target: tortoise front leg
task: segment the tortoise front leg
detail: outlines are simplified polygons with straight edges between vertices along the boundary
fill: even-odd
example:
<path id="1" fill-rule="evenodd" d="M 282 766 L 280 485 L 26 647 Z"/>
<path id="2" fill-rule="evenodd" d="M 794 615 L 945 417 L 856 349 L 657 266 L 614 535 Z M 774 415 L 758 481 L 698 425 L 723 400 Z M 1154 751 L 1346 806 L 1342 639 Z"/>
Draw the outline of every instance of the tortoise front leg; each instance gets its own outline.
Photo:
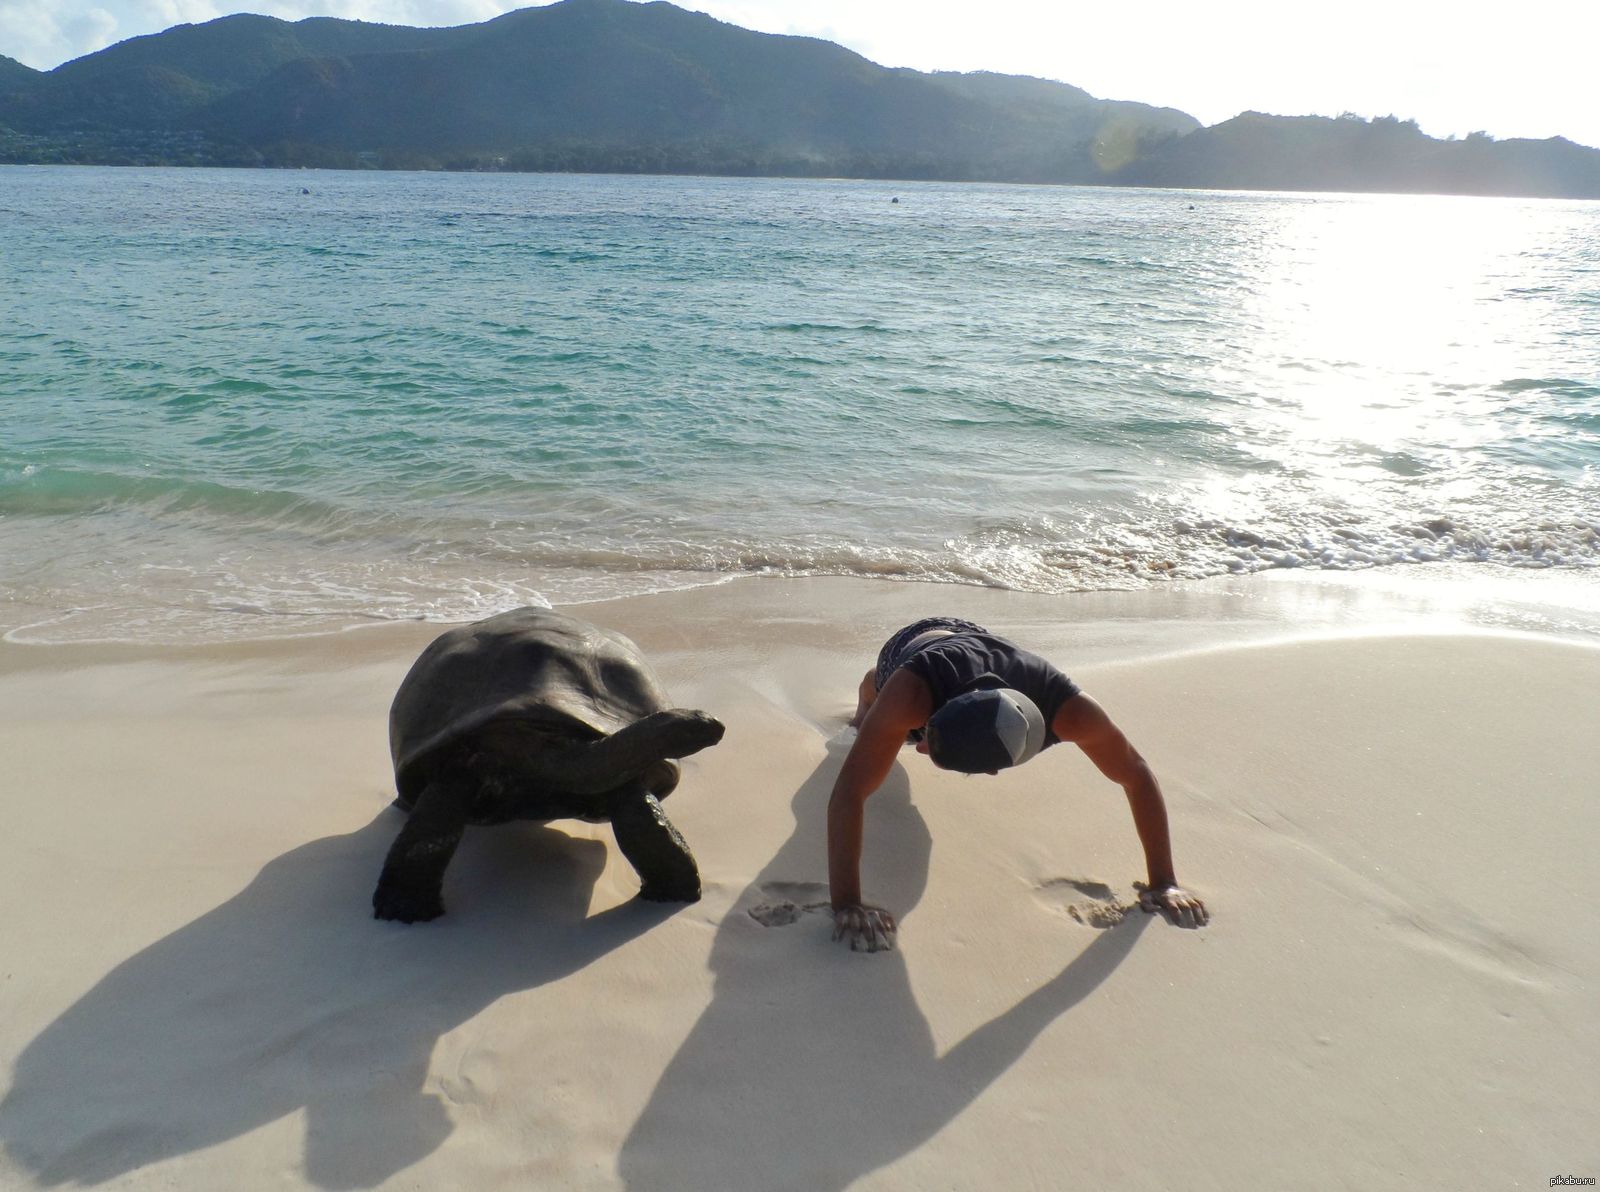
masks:
<path id="1" fill-rule="evenodd" d="M 388 854 L 373 897 L 374 917 L 409 923 L 434 919 L 444 913 L 441 889 L 444 873 L 464 833 L 469 800 L 454 782 L 434 781 L 421 792 Z"/>
<path id="2" fill-rule="evenodd" d="M 700 876 L 693 854 L 682 836 L 666 817 L 657 798 L 640 785 L 619 793 L 612 801 L 611 819 L 614 835 L 619 847 L 641 878 L 640 898 L 653 901 L 695 902 L 701 898 Z"/>

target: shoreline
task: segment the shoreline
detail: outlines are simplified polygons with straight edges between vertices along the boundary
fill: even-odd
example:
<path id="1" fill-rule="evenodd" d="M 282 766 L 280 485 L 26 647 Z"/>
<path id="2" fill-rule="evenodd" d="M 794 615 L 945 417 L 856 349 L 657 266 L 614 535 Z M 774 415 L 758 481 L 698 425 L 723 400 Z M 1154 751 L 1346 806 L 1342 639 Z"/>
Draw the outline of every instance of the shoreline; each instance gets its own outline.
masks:
<path id="1" fill-rule="evenodd" d="M 25 912 L 0 923 L 9 1015 L 0 1029 L 0 1183 L 21 1189 L 149 1179 L 177 1189 L 300 1187 L 884 1188 L 1049 1184 L 1062 1169 L 1109 1190 L 1356 1184 L 1399 1192 L 1424 1170 L 1451 1184 L 1527 1184 L 1600 1167 L 1588 1111 L 1598 1095 L 1600 924 L 1587 910 L 1587 873 L 1600 840 L 1600 745 L 1590 723 L 1600 688 L 1600 651 L 1591 639 L 1491 626 L 1471 599 L 1446 608 L 1370 586 L 1099 594 L 1080 600 L 941 586 L 820 579 L 725 585 L 576 609 L 638 640 L 675 700 L 726 719 L 726 740 L 690 760 L 666 809 L 699 857 L 705 898 L 684 908 L 644 905 L 606 826 L 569 822 L 471 830 L 447 877 L 445 917 L 413 928 L 370 919 L 371 884 L 398 826 L 384 729 L 395 685 L 441 624 L 406 623 L 367 633 L 184 647 L 0 645 L 0 743 L 10 776 L 0 891 Z M 1123 798 L 1072 748 L 1051 749 L 1019 772 L 968 781 L 906 751 L 869 807 L 864 885 L 901 918 L 900 949 L 869 958 L 830 942 L 827 918 L 802 909 L 826 893 L 822 821 L 859 675 L 886 634 L 934 601 L 1053 657 L 1113 713 L 1162 778 L 1181 879 L 1208 900 L 1212 926 L 1186 932 L 1131 910 L 1141 866 Z"/>
<path id="2" fill-rule="evenodd" d="M 784 591 L 904 588 L 919 597 L 891 603 L 911 609 L 962 606 L 989 598 L 1015 603 L 1035 620 L 1052 610 L 1063 619 L 1157 621 L 1167 618 L 1214 620 L 1216 630 L 1275 616 L 1307 633 L 1374 625 L 1402 627 L 1439 619 L 1456 628 L 1517 629 L 1575 639 L 1600 639 L 1600 568 L 1514 568 L 1485 564 L 1430 563 L 1381 566 L 1356 570 L 1289 569 L 1168 581 L 1143 587 L 1040 592 L 950 581 L 888 576 L 727 574 L 710 577 L 707 582 L 589 600 L 559 601 L 543 606 L 650 620 L 652 608 L 670 609 L 705 600 L 719 607 L 725 600 L 710 594 L 726 587 L 788 599 Z M 114 636 L 59 640 L 29 640 L 28 633 L 70 618 L 83 609 L 54 610 L 0 601 L 0 647 L 56 647 L 126 651 L 190 650 L 315 641 L 371 633 L 439 632 L 470 620 L 368 617 L 351 614 L 272 616 L 241 614 L 235 632 L 147 638 Z M 304 628 L 274 633 L 259 630 L 273 621 L 299 622 Z M 726 602 L 735 609 L 769 602 L 740 596 Z M 923 614 L 910 610 L 907 621 Z M 485 609 L 484 617 L 504 608 Z"/>

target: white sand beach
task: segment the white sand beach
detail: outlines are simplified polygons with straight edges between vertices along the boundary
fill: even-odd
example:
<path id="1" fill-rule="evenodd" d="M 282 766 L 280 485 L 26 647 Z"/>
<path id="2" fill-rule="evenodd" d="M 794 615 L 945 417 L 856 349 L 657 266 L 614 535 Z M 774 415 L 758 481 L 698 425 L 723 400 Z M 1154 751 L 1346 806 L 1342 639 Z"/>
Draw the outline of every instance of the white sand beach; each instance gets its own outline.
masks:
<path id="1" fill-rule="evenodd" d="M 729 725 L 724 743 L 691 759 L 666 809 L 698 854 L 706 896 L 690 907 L 644 905 L 607 828 L 574 822 L 471 830 L 448 874 L 444 918 L 412 927 L 372 920 L 369 895 L 402 816 L 393 808 L 385 714 L 397 683 L 439 625 L 407 624 L 297 640 L 187 647 L 0 645 L 0 735 L 6 830 L 0 841 L 0 1187 L 587 1189 L 1290 1189 L 1545 1188 L 1554 1175 L 1600 1176 L 1600 922 L 1592 873 L 1600 850 L 1600 650 L 1576 638 L 1496 628 L 1463 597 L 1447 610 L 1376 576 L 1059 597 L 859 580 L 760 580 L 571 609 L 638 640 L 678 704 L 708 709 Z M 941 773 L 909 750 L 869 805 L 864 887 L 902 921 L 898 951 L 852 955 L 804 905 L 826 898 L 823 814 L 860 675 L 889 631 L 929 611 L 973 617 L 1054 659 L 1109 709 L 1152 763 L 1167 794 L 1180 879 L 1208 901 L 1211 926 L 1188 932 L 1132 908 L 1143 864 L 1124 800 L 1070 745 L 988 780 Z"/>

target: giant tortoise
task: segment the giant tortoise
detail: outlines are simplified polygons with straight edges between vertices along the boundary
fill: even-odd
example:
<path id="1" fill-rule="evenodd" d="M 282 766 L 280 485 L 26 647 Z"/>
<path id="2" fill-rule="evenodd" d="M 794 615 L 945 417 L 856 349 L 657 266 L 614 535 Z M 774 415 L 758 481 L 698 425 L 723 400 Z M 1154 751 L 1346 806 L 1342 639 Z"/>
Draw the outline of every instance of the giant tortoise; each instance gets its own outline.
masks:
<path id="1" fill-rule="evenodd" d="M 719 742 L 725 726 L 704 712 L 672 708 L 635 644 L 622 635 L 547 609 L 521 608 L 450 630 L 428 645 L 402 682 L 390 711 L 390 741 L 400 805 L 410 816 L 389 851 L 373 899 L 375 917 L 408 922 L 428 920 L 443 914 L 441 879 L 466 826 L 569 818 L 610 823 L 618 845 L 641 879 L 640 897 L 658 901 L 696 901 L 700 896 L 699 872 L 693 854 L 658 804 L 680 780 L 676 760 Z"/>

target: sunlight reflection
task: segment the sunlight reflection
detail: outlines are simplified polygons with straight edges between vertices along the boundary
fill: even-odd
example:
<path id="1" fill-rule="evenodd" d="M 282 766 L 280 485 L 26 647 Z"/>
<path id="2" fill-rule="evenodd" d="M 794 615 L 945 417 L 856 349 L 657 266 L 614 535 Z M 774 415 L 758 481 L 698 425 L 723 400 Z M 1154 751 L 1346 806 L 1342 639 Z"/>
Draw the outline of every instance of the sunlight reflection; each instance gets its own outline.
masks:
<path id="1" fill-rule="evenodd" d="M 1312 477 L 1323 494 L 1358 507 L 1372 504 L 1376 494 L 1363 492 L 1372 481 L 1424 478 L 1470 496 L 1470 479 L 1450 475 L 1454 453 L 1516 434 L 1522 428 L 1506 416 L 1506 398 L 1494 383 L 1542 375 L 1540 303 L 1517 300 L 1538 270 L 1539 227 L 1511 202 L 1431 196 L 1311 196 L 1284 208 L 1276 226 L 1266 225 L 1240 323 L 1256 333 L 1220 364 L 1219 387 L 1245 399 L 1232 426 L 1237 445 L 1270 463 Z M 1218 512 L 1254 502 L 1233 483 L 1208 494 Z"/>

